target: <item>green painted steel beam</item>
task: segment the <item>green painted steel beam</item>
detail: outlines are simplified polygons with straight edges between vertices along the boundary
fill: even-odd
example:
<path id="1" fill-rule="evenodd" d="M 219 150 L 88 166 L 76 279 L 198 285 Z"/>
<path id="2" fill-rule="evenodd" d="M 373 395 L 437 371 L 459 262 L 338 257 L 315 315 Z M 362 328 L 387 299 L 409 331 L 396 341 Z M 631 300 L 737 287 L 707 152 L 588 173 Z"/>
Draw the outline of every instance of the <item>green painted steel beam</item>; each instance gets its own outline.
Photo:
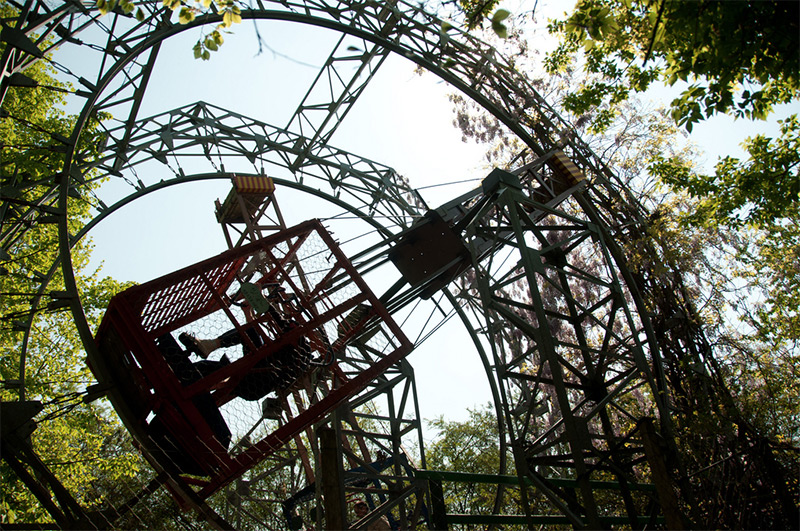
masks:
<path id="1" fill-rule="evenodd" d="M 520 482 L 520 477 L 512 475 L 502 475 L 447 471 L 417 470 L 415 474 L 416 478 L 421 479 L 440 481 L 512 485 L 518 486 Z M 620 482 L 591 480 L 588 482 L 594 489 L 613 490 L 621 490 Z M 561 478 L 545 478 L 546 481 L 556 487 L 563 488 L 577 488 L 578 484 L 576 480 Z M 629 484 L 628 488 L 632 490 L 654 492 L 656 487 L 652 484 Z M 533 486 L 531 479 L 525 478 L 526 485 Z"/>
<path id="2" fill-rule="evenodd" d="M 534 524 L 555 525 L 559 524 L 568 525 L 572 524 L 566 516 L 560 515 L 533 515 L 529 516 L 519 515 L 484 515 L 462 514 L 447 514 L 446 519 L 448 525 L 488 524 L 495 525 L 519 525 Z M 600 516 L 599 519 L 603 524 L 614 525 L 631 525 L 631 518 L 624 516 Z M 654 524 L 664 524 L 666 520 L 662 517 L 637 516 L 636 521 L 639 525 Z"/>

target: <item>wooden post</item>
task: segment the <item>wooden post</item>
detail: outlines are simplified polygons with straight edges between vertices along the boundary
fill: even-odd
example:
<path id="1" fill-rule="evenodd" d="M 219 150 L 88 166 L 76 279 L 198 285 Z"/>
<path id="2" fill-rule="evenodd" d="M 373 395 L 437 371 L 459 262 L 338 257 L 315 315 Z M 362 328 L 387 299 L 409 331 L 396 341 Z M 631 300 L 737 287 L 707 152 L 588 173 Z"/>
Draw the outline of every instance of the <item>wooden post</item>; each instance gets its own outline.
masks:
<path id="1" fill-rule="evenodd" d="M 442 484 L 441 480 L 430 479 L 428 482 L 431 498 L 431 522 L 434 530 L 440 531 L 441 530 L 446 531 L 448 528 L 445 502 Z"/>
<path id="2" fill-rule="evenodd" d="M 326 523 L 325 529 L 334 530 L 341 530 L 346 528 L 344 501 L 342 496 L 341 465 L 339 457 L 338 442 L 335 429 L 328 427 L 321 427 L 318 431 L 318 438 L 320 446 L 320 472 L 319 477 L 321 481 L 324 500 L 324 507 Z"/>
<path id="3" fill-rule="evenodd" d="M 640 421 L 640 429 L 646 458 L 650 466 L 652 477 L 666 521 L 667 528 L 675 531 L 685 529 L 683 518 L 679 508 L 671 476 L 669 474 L 664 456 L 658 443 L 658 435 L 653 424 L 653 418 L 645 418 Z"/>

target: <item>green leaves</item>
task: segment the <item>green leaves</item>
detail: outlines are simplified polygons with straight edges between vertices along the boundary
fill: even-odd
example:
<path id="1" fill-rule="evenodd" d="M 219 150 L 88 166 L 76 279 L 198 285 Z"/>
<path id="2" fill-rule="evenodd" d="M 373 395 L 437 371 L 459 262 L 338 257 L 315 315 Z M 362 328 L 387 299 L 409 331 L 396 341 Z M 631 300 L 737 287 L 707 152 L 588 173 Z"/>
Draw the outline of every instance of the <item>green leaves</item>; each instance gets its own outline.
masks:
<path id="1" fill-rule="evenodd" d="M 130 14 L 135 8 L 135 3 L 131 0 L 97 0 L 96 6 L 104 16 L 118 7 L 125 14 Z"/>
<path id="2" fill-rule="evenodd" d="M 210 51 L 206 49 L 203 41 L 197 41 L 193 48 L 194 59 L 198 59 L 209 60 L 210 58 Z"/>
<path id="3" fill-rule="evenodd" d="M 233 24 L 238 24 L 242 21 L 240 8 L 235 5 L 231 5 L 226 7 L 223 11 L 223 21 L 221 25 L 222 28 L 229 28 Z"/>
<path id="4" fill-rule="evenodd" d="M 508 37 L 508 30 L 507 26 L 503 23 L 511 14 L 508 10 L 504 9 L 498 9 L 494 14 L 491 19 L 491 23 L 492 29 L 499 37 L 504 39 Z"/>
<path id="5" fill-rule="evenodd" d="M 194 10 L 186 7 L 181 7 L 179 15 L 179 23 L 183 24 L 187 24 L 194 21 L 196 15 Z"/>
<path id="6" fill-rule="evenodd" d="M 215 30 L 207 36 L 197 41 L 193 48 L 193 51 L 195 59 L 209 60 L 211 51 L 217 51 L 224 41 L 222 34 L 219 30 Z"/>
<path id="7" fill-rule="evenodd" d="M 225 41 L 219 31 L 215 31 L 205 39 L 205 44 L 206 48 L 213 51 L 217 51 L 219 46 Z"/>
<path id="8" fill-rule="evenodd" d="M 650 168 L 651 172 L 673 188 L 685 191 L 698 200 L 697 210 L 687 219 L 694 224 L 720 224 L 738 227 L 746 224 L 755 227 L 769 227 L 781 219 L 790 217 L 800 209 L 800 122 L 795 114 L 781 123 L 781 136 L 775 139 L 759 136 L 747 139 L 742 145 L 750 157 L 744 162 L 729 156 L 719 161 L 715 168 L 715 174 L 710 176 L 693 173 L 684 164 L 671 160 L 658 160 Z"/>
<path id="9" fill-rule="evenodd" d="M 467 27 L 470 31 L 480 26 L 482 22 L 497 5 L 500 0 L 459 0 L 458 5 L 465 14 L 467 18 Z"/>
<path id="10" fill-rule="evenodd" d="M 670 85 L 688 81 L 693 85 L 672 102 L 672 113 L 677 122 L 690 131 L 693 124 L 721 112 L 749 118 L 763 119 L 771 112 L 774 104 L 790 102 L 800 96 L 800 3 L 771 1 L 755 2 L 652 2 L 648 0 L 581 0 L 567 19 L 551 23 L 548 29 L 562 40 L 557 50 L 549 55 L 546 66 L 553 74 L 562 70 L 582 56 L 586 73 L 599 76 L 607 85 L 615 85 L 627 93 L 645 91 L 656 79 Z M 612 106 L 615 102 L 604 98 L 602 105 Z"/>
<path id="11" fill-rule="evenodd" d="M 241 23 L 241 10 L 234 0 L 196 0 L 192 2 L 184 2 L 180 0 L 162 0 L 162 4 L 174 12 L 178 12 L 178 24 L 189 24 L 195 21 L 198 15 L 213 13 L 219 13 L 222 17 L 222 21 L 210 34 L 202 36 L 193 47 L 194 58 L 206 60 L 210 59 L 210 52 L 217 51 L 224 41 L 220 33 L 220 29 L 226 29 L 235 24 Z M 135 6 L 132 0 L 97 0 L 97 6 L 104 15 L 115 7 L 118 1 L 121 8 L 127 13 L 132 12 Z M 146 14 L 139 8 L 136 13 L 137 20 L 144 21 Z"/>
<path id="12" fill-rule="evenodd" d="M 163 5 L 174 11 L 178 11 L 178 23 L 183 24 L 194 23 L 198 16 L 214 13 L 221 16 L 222 20 L 210 33 L 201 35 L 192 50 L 195 59 L 209 60 L 212 52 L 218 51 L 224 40 L 220 31 L 230 28 L 234 24 L 239 24 L 242 20 L 240 8 L 235 0 L 196 0 L 192 2 L 183 2 L 179 0 L 163 0 Z"/>
<path id="13" fill-rule="evenodd" d="M 783 341 L 800 341 L 800 212 L 795 211 L 784 221 L 770 225 L 765 229 L 761 238 L 742 255 L 743 261 L 748 267 L 745 272 L 752 282 L 756 282 L 765 288 L 766 294 L 757 310 L 753 315 L 751 323 L 755 325 L 762 340 L 770 342 Z"/>
<path id="14" fill-rule="evenodd" d="M 42 277 L 57 263 L 59 240 L 57 226 L 40 224 L 27 229 L 11 246 L 1 262 L 5 273 L 0 276 L 0 290 L 3 294 L 0 335 L 0 381 L 18 380 L 23 368 L 26 398 L 47 403 L 44 415 L 53 415 L 40 423 L 30 438 L 34 450 L 83 507 L 91 510 L 99 508 L 102 502 L 120 503 L 131 496 L 98 496 L 98 485 L 119 486 L 121 479 L 137 472 L 138 456 L 117 435 L 124 432 L 116 417 L 105 406 L 82 404 L 77 394 L 95 381 L 85 363 L 85 350 L 71 314 L 63 309 L 42 310 L 49 298 L 31 315 L 31 297 L 42 288 Z M 52 137 L 48 132 L 65 137 L 71 137 L 76 118 L 64 114 L 62 97 L 57 91 L 10 87 L 2 106 L 13 117 L 25 117 L 24 121 L 11 118 L 0 121 L 0 155 L 3 191 L 29 204 L 48 204 L 49 184 L 54 172 L 63 167 L 63 155 L 51 153 Z M 91 328 L 96 326 L 112 295 L 124 288 L 122 284 L 87 270 L 92 243 L 82 240 L 73 247 L 71 257 L 84 309 Z M 0 524 L 52 521 L 39 502 L 3 461 L 0 465 Z M 90 219 L 94 190 L 101 182 L 90 174 L 78 190 L 80 195 L 69 201 L 69 231 L 74 234 Z M 100 133 L 96 122 L 90 121 L 78 144 L 78 155 L 90 163 L 95 160 Z M 49 72 L 46 60 L 29 65 L 24 74 L 47 86 L 67 88 Z M 21 344 L 23 336 L 11 323 L 31 321 L 23 364 Z M 57 271 L 46 290 L 56 292 L 64 290 L 63 278 Z M 16 391 L 0 385 L 0 400 L 19 400 Z M 114 6 L 104 5 L 110 9 L 124 9 L 121 2 Z M 53 399 L 66 400 L 61 404 L 54 404 Z"/>
<path id="15" fill-rule="evenodd" d="M 178 0 L 162 0 L 162 5 L 173 11 L 178 13 L 178 23 L 183 24 L 189 24 L 195 21 L 198 14 L 217 13 L 222 14 L 222 21 L 216 29 L 225 29 L 241 22 L 241 11 L 234 0 L 195 0 L 194 2 Z M 123 13 L 128 14 L 132 13 L 136 7 L 133 0 L 96 0 L 96 6 L 104 16 L 118 7 Z M 141 22 L 146 18 L 145 12 L 140 8 L 136 12 L 136 19 Z M 195 58 L 208 59 L 203 52 L 209 50 L 217 50 L 204 47 L 199 54 L 195 51 Z M 220 43 L 215 43 L 217 47 Z"/>
<path id="16" fill-rule="evenodd" d="M 497 9 L 490 17 L 489 14 L 500 2 L 499 0 L 461 0 L 457 3 L 467 18 L 467 28 L 470 30 L 480 27 L 484 19 L 488 19 L 490 23 L 492 30 L 497 36 L 504 39 L 508 37 L 508 28 L 504 22 L 511 16 L 511 12 L 506 9 Z"/>
<path id="17" fill-rule="evenodd" d="M 479 408 L 468 410 L 468 418 L 465 422 L 448 421 L 441 417 L 430 422 L 430 427 L 439 434 L 431 444 L 426 444 L 426 459 L 428 468 L 432 470 L 467 471 L 475 473 L 494 474 L 498 473 L 500 463 L 497 419 L 491 404 Z M 445 501 L 449 511 L 462 513 L 487 514 L 493 505 L 496 489 L 489 485 L 470 485 L 453 482 L 444 483 Z M 513 500 L 506 498 L 509 512 L 513 511 Z"/>

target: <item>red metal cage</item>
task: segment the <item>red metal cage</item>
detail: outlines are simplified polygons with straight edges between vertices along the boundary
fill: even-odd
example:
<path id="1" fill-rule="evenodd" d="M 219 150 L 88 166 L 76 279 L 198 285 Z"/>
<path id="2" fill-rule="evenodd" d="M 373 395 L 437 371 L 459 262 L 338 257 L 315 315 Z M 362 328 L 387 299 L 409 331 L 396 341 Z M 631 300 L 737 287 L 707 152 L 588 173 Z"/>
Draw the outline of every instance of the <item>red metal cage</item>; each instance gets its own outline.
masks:
<path id="1" fill-rule="evenodd" d="M 166 472 L 187 499 L 198 495 L 204 499 L 282 447 L 289 440 L 364 389 L 374 379 L 410 352 L 412 345 L 319 221 L 312 220 L 127 290 L 112 299 L 96 336 L 99 354 L 88 361 L 99 382 L 108 386 L 111 402 L 155 469 Z M 204 360 L 175 340 L 181 333 L 195 335 L 218 333 L 239 341 Z M 302 408 L 286 408 L 276 417 L 268 416 L 266 403 L 303 386 L 310 398 Z"/>

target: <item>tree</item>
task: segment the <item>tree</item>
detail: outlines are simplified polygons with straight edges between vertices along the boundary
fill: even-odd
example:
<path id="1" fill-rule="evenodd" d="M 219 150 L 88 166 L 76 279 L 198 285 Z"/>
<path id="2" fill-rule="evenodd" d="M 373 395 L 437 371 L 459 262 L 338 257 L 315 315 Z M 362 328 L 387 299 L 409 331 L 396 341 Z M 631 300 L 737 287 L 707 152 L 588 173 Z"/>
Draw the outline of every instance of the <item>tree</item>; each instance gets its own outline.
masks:
<path id="1" fill-rule="evenodd" d="M 642 0 L 580 0 L 566 19 L 553 22 L 549 29 L 561 39 L 559 47 L 549 56 L 548 69 L 553 72 L 567 68 L 579 53 L 583 59 L 583 68 L 598 77 L 583 86 L 564 103 L 567 108 L 579 113 L 597 106 L 611 108 L 634 92 L 644 92 L 657 81 L 673 86 L 680 82 L 691 83 L 672 104 L 672 116 L 690 131 L 693 124 L 717 113 L 729 113 L 735 116 L 764 119 L 777 104 L 790 102 L 797 98 L 800 87 L 800 4 L 793 1 L 688 2 L 669 0 L 654 2 Z"/>
<path id="2" fill-rule="evenodd" d="M 780 140 L 755 139 L 746 147 L 754 155 L 745 162 L 728 160 L 716 181 L 691 174 L 694 150 L 685 144 L 670 113 L 648 108 L 629 95 L 605 116 L 596 108 L 570 116 L 575 127 L 647 210 L 632 212 L 632 219 L 649 219 L 619 236 L 634 280 L 652 313 L 652 321 L 665 363 L 670 395 L 675 414 L 677 450 L 686 467 L 684 508 L 693 510 L 694 524 L 703 527 L 790 527 L 796 520 L 798 486 L 791 473 L 797 452 L 798 401 L 796 341 L 787 334 L 796 315 L 797 301 L 784 298 L 797 283 L 796 250 L 791 235 L 796 223 L 796 200 L 784 192 L 760 195 L 758 186 L 737 186 L 748 179 L 758 183 L 778 181 L 785 191 L 796 185 L 794 121 L 788 120 Z M 465 135 L 488 143 L 487 157 L 500 164 L 520 164 L 520 147 L 497 121 L 477 113 L 475 108 L 456 98 L 459 125 Z M 596 74 L 566 69 L 535 84 L 557 107 L 570 99 L 574 86 L 586 86 Z M 714 186 L 714 194 L 691 193 L 667 186 L 668 179 L 683 178 L 694 186 Z M 687 219 L 703 211 L 722 214 L 717 222 L 687 223 Z M 731 221 L 737 215 L 753 215 L 763 220 L 760 227 Z M 776 290 L 765 289 L 764 278 L 775 278 Z M 517 57 L 517 64 L 525 69 L 527 57 Z M 787 309 L 776 302 L 795 304 Z M 785 323 L 779 334 L 776 323 Z M 770 323 L 775 334 L 766 333 Z M 761 170 L 771 168 L 768 177 Z"/>
<path id="3" fill-rule="evenodd" d="M 800 316 L 800 249 L 798 208 L 800 204 L 800 169 L 797 117 L 792 117 L 781 124 L 781 136 L 775 140 L 761 136 L 746 140 L 743 146 L 750 157 L 745 162 L 728 156 L 717 164 L 715 175 L 703 175 L 693 172 L 689 162 L 662 158 L 649 168 L 660 180 L 676 189 L 687 190 L 691 207 L 673 211 L 670 216 L 684 233 L 697 232 L 724 234 L 722 240 L 705 239 L 701 248 L 722 250 L 715 263 L 703 276 L 707 279 L 715 268 L 728 278 L 717 278 L 717 285 L 726 284 L 728 293 L 715 306 L 720 309 L 718 323 L 724 314 L 737 316 L 719 336 L 719 349 L 726 353 L 727 377 L 740 400 L 744 414 L 776 439 L 800 443 L 797 375 L 800 370 Z M 680 269 L 690 271 L 693 267 L 686 262 Z"/>
<path id="4" fill-rule="evenodd" d="M 750 297 L 762 293 L 761 285 L 748 285 L 748 266 L 740 257 L 754 231 L 735 230 L 721 225 L 695 225 L 685 223 L 684 216 L 693 211 L 695 199 L 670 193 L 644 232 L 625 245 L 637 282 L 653 309 L 652 322 L 661 351 L 672 402 L 678 452 L 688 474 L 683 476 L 689 483 L 683 501 L 691 512 L 694 525 L 704 528 L 775 528 L 796 527 L 798 482 L 793 472 L 800 449 L 797 436 L 800 413 L 797 377 L 799 365 L 795 341 L 775 337 L 768 341 L 749 316 L 763 306 Z M 763 266 L 771 272 L 775 262 Z"/>
<path id="5" fill-rule="evenodd" d="M 697 209 L 686 220 L 690 222 L 722 224 L 734 227 L 745 225 L 767 228 L 796 213 L 800 204 L 800 123 L 795 115 L 780 123 L 781 135 L 776 140 L 760 135 L 746 140 L 742 145 L 749 157 L 745 162 L 730 156 L 717 162 L 715 175 L 704 175 L 694 172 L 685 161 L 657 157 L 650 170 L 665 183 L 676 189 L 684 190 L 697 199 Z"/>
<path id="6" fill-rule="evenodd" d="M 108 406 L 102 402 L 87 404 L 82 401 L 86 388 L 95 381 L 84 361 L 85 353 L 72 319 L 58 295 L 64 288 L 59 269 L 44 289 L 43 284 L 58 255 L 58 233 L 56 224 L 41 223 L 17 235 L 3 257 L 0 290 L 4 300 L 0 336 L 0 378 L 7 386 L 0 390 L 2 401 L 31 400 L 42 402 L 43 410 L 36 418 L 38 426 L 30 438 L 30 445 L 36 454 L 84 508 L 94 510 L 132 496 L 134 489 L 131 479 L 139 474 L 142 464 L 128 437 Z M 18 221 L 29 206 L 51 191 L 52 176 L 64 157 L 50 132 L 69 138 L 75 120 L 61 111 L 63 86 L 43 62 L 37 62 L 25 71 L 25 75 L 39 83 L 38 88 L 12 87 L 3 102 L 4 117 L 0 123 L 0 173 L 4 197 L 9 205 L 3 213 L 5 221 Z M 91 325 L 96 326 L 111 296 L 126 286 L 87 268 L 92 247 L 89 241 L 80 241 L 73 248 L 72 259 L 87 316 Z M 3 496 L 1 516 L 3 524 L 45 522 L 51 518 L 28 489 L 3 460 L 1 478 Z M 92 205 L 90 184 L 81 197 L 70 200 L 70 231 L 76 231 L 88 219 Z M 97 129 L 92 125 L 79 143 L 79 154 L 89 159 L 93 156 Z M 32 316 L 31 305 L 44 290 L 44 297 Z M 27 348 L 20 347 L 25 330 L 29 330 Z M 112 491 L 118 492 L 120 496 L 109 496 Z"/>
<path id="7" fill-rule="evenodd" d="M 429 469 L 439 471 L 468 472 L 478 474 L 498 474 L 500 462 L 500 450 L 497 420 L 493 406 L 487 404 L 479 408 L 467 410 L 468 418 L 464 421 L 447 421 L 442 416 L 429 422 L 429 428 L 435 430 L 437 435 L 433 442 L 426 447 L 426 462 Z M 448 513 L 483 515 L 490 514 L 495 504 L 498 488 L 496 484 L 446 481 L 443 485 L 445 503 Z M 521 508 L 518 489 L 505 488 L 502 492 L 500 507 L 501 513 L 512 514 Z M 473 528 L 465 525 L 464 529 Z"/>
<path id="8" fill-rule="evenodd" d="M 546 66 L 551 74 L 573 68 L 577 61 L 590 78 L 564 100 L 564 108 L 578 115 L 593 113 L 593 128 L 601 133 L 620 111 L 619 103 L 658 84 L 683 87 L 679 97 L 671 101 L 671 116 L 690 133 L 694 124 L 717 114 L 728 114 L 738 118 L 766 119 L 777 105 L 796 101 L 800 90 L 800 3 L 789 1 L 687 2 L 668 0 L 653 2 L 638 0 L 581 0 L 566 18 L 552 23 L 549 30 L 561 39 L 558 48 L 547 57 Z M 797 209 L 800 191 L 797 117 L 793 116 L 781 124 L 781 136 L 774 140 L 761 136 L 747 140 L 744 146 L 750 158 L 745 163 L 728 156 L 718 162 L 714 175 L 697 174 L 688 164 L 664 157 L 653 159 L 652 172 L 673 188 L 699 198 L 697 211 L 687 219 L 739 225 L 744 221 L 765 228 L 787 213 Z"/>

